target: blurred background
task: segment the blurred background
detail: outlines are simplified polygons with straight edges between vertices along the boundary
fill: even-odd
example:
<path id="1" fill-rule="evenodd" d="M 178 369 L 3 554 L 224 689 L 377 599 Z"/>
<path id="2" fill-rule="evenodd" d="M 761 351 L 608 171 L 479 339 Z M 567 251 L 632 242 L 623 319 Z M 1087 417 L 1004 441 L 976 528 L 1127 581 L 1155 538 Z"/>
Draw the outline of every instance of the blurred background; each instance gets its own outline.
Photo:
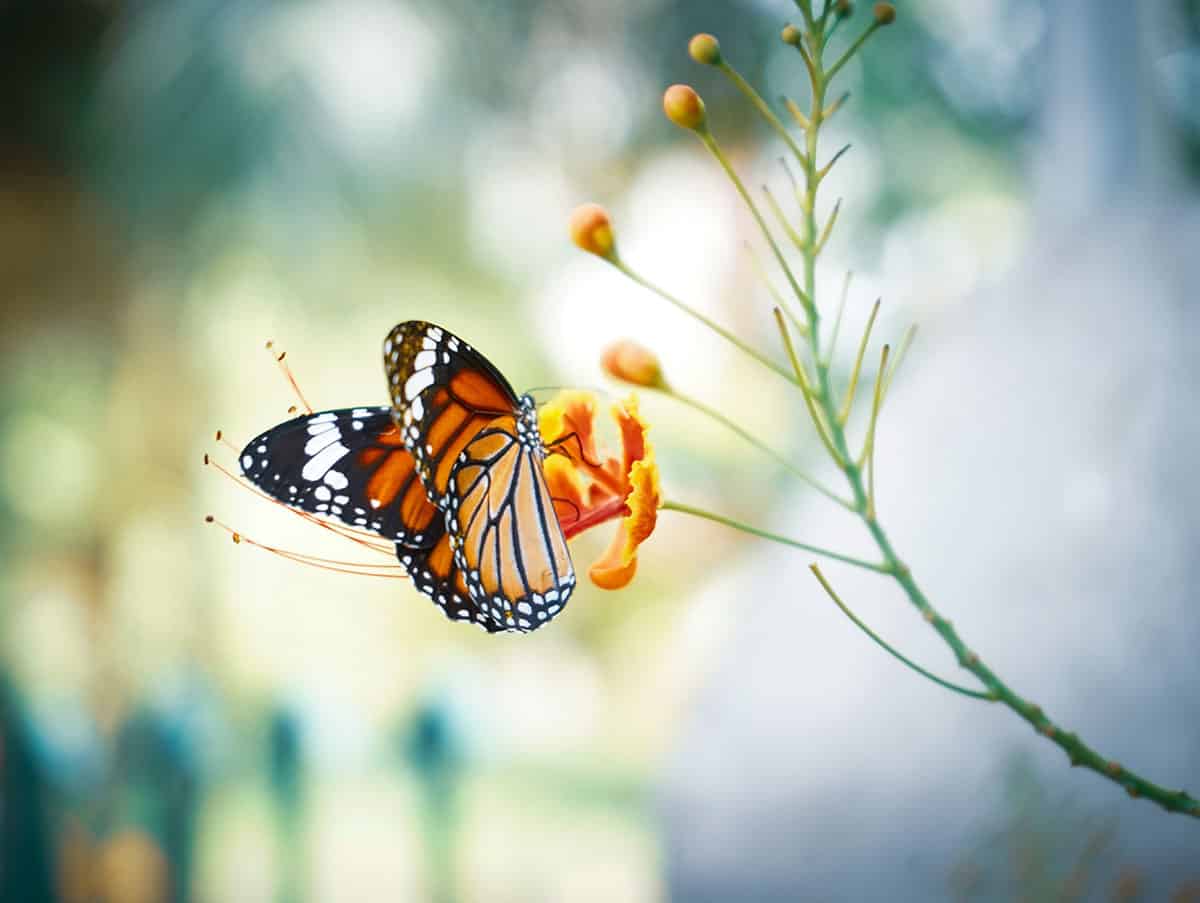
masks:
<path id="1" fill-rule="evenodd" d="M 140 0 L 15 0 L 0 8 L 0 748 L 0 899 L 18 901 L 632 900 L 1200 900 L 1200 829 L 1081 773 L 1009 713 L 953 696 L 901 669 L 847 625 L 807 576 L 808 558 L 664 513 L 631 588 L 612 595 L 585 584 L 550 630 L 493 638 L 451 624 L 403 582 L 330 573 L 286 562 L 203 525 L 210 512 L 258 541 L 343 558 L 348 549 L 201 465 L 202 454 L 233 466 L 218 428 L 236 445 L 285 417 L 294 397 L 262 346 L 273 338 L 315 408 L 384 403 L 379 342 L 396 321 L 430 318 L 481 347 L 518 387 L 600 384 L 599 351 L 626 335 L 654 345 L 672 381 L 818 469 L 818 449 L 788 388 L 567 242 L 566 215 L 586 199 L 611 208 L 626 261 L 761 347 L 777 352 L 753 224 L 700 146 L 661 117 L 661 89 L 688 80 L 705 96 L 715 131 L 747 179 L 788 195 L 780 145 L 721 78 L 687 59 L 686 38 L 706 30 L 765 96 L 805 98 L 802 65 L 777 32 L 796 9 L 784 0 L 513 0 Z M 853 99 L 826 129 L 826 150 L 853 143 L 822 193 L 846 198 L 818 285 L 831 304 L 847 268 L 856 272 L 843 336 L 857 334 L 876 295 L 886 299 L 879 333 L 894 341 L 912 320 L 923 327 L 880 428 L 880 518 L 933 599 L 996 671 L 1106 753 L 1166 784 L 1200 791 L 1200 696 L 1197 692 L 1200 330 L 1200 4 L 1193 0 L 909 0 L 842 77 Z M 826 546 L 866 553 L 861 527 L 714 424 L 659 398 L 644 399 L 669 496 Z M 826 572 L 857 612 L 926 666 L 953 677 L 954 662 L 891 584 L 831 563 Z M 609 539 L 585 535 L 573 549 L 582 571 Z"/>

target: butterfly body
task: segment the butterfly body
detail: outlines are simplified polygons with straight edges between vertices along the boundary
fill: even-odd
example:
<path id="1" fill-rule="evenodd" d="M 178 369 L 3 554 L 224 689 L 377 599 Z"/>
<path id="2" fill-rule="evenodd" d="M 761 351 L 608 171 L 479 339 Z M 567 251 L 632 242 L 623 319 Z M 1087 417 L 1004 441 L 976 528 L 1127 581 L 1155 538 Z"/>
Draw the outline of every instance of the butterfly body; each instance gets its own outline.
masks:
<path id="1" fill-rule="evenodd" d="M 542 467 L 547 453 L 539 431 L 536 405 L 530 395 L 517 396 L 503 375 L 469 344 L 440 327 L 418 320 L 396 326 L 384 342 L 384 362 L 392 399 L 391 407 L 340 409 L 300 417 L 271 429 L 248 444 L 241 459 L 244 476 L 283 503 L 377 533 L 395 542 L 397 557 L 415 585 L 452 619 L 476 623 L 490 632 L 534 630 L 560 612 L 575 587 L 575 574 Z"/>

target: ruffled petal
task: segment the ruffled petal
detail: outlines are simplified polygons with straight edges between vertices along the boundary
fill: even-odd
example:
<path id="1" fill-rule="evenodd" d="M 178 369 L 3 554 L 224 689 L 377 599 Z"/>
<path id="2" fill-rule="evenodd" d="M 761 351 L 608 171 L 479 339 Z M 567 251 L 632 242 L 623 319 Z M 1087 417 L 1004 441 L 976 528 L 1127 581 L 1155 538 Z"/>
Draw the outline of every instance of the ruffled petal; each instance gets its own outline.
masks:
<path id="1" fill-rule="evenodd" d="M 631 491 L 625 500 L 630 512 L 623 522 L 627 536 L 625 547 L 625 557 L 632 560 L 636 555 L 637 547 L 649 537 L 656 526 L 657 512 L 661 504 L 661 490 L 658 470 L 652 446 L 647 445 L 643 458 L 633 464 L 630 473 Z"/>
<path id="2" fill-rule="evenodd" d="M 635 575 L 637 564 L 636 555 L 627 559 L 625 554 L 628 543 L 627 529 L 623 520 L 605 554 L 590 567 L 588 573 L 592 583 L 603 589 L 610 590 L 620 589 L 628 585 Z"/>

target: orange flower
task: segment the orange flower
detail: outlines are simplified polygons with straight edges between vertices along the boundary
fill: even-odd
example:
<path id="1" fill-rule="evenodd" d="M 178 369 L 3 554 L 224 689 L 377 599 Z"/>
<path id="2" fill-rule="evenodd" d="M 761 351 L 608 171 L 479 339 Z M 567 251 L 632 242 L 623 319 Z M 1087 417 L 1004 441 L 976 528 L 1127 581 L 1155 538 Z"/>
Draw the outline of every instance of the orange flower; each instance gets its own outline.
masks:
<path id="1" fill-rule="evenodd" d="M 638 546 L 653 532 L 661 499 L 659 476 L 652 445 L 646 440 L 647 425 L 639 415 L 636 396 L 612 406 L 611 413 L 619 428 L 622 446 L 620 459 L 604 453 L 595 436 L 596 400 L 592 394 L 579 391 L 564 391 L 542 408 L 539 416 L 541 436 L 554 451 L 545 461 L 545 473 L 567 539 L 602 523 L 619 519 L 618 530 L 605 554 L 589 568 L 589 578 L 603 589 L 619 589 L 630 583 L 636 571 Z"/>

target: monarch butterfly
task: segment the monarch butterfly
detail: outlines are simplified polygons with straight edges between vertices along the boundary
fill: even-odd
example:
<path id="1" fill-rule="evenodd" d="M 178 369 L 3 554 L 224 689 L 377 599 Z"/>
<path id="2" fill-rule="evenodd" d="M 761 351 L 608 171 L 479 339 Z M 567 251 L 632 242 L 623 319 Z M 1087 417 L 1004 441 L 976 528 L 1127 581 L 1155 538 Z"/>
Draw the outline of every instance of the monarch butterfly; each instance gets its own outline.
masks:
<path id="1" fill-rule="evenodd" d="M 451 619 L 474 622 L 490 632 L 535 630 L 562 610 L 575 586 L 575 573 L 543 471 L 547 451 L 540 434 L 535 403 L 529 394 L 518 397 L 502 374 L 474 348 L 442 328 L 419 320 L 396 325 L 384 342 L 384 361 L 392 399 L 392 406 L 349 408 L 304 415 L 276 426 L 249 442 L 239 457 L 243 475 L 269 495 L 288 505 L 374 532 L 395 543 L 397 558 L 416 586 Z"/>

